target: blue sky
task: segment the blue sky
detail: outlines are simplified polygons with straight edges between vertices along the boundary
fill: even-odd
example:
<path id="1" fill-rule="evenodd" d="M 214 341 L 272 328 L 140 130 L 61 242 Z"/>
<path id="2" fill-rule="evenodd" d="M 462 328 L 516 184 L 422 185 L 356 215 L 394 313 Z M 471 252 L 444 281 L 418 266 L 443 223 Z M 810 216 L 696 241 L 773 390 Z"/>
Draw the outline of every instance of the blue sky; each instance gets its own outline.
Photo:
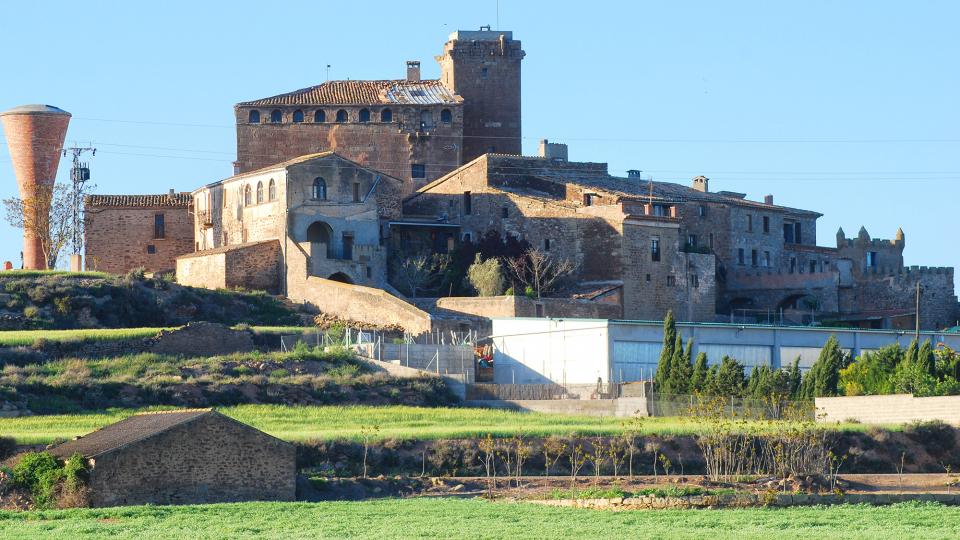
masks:
<path id="1" fill-rule="evenodd" d="M 960 3 L 951 1 L 641 2 L 596 1 L 583 3 L 500 0 L 499 26 L 523 41 L 523 128 L 525 153 L 534 153 L 539 137 L 569 143 L 571 160 L 608 161 L 614 174 L 637 168 L 659 180 L 687 182 L 698 173 L 711 177 L 711 190 L 745 191 L 754 200 L 772 192 L 777 203 L 821 211 L 818 234 L 821 245 L 832 245 L 839 225 L 852 237 L 863 224 L 874 237 L 892 238 L 899 225 L 906 231 L 906 264 L 960 266 L 960 253 L 954 234 L 960 188 L 960 41 L 955 39 Z M 0 14 L 8 23 L 0 35 L 3 64 L 0 109 L 27 103 L 49 103 L 73 112 L 67 143 L 93 143 L 99 150 L 91 166 L 100 193 L 135 193 L 186 190 L 229 175 L 235 154 L 232 104 L 324 82 L 327 63 L 331 78 L 400 78 L 407 59 L 421 59 L 425 78 L 439 75 L 435 61 L 449 32 L 497 23 L 496 2 L 276 2 L 155 2 L 4 2 Z M 0 260 L 19 261 L 20 232 L 0 224 Z M 16 187 L 6 145 L 0 146 L 0 198 L 15 195 Z M 63 160 L 59 180 L 66 180 L 68 164 Z"/>

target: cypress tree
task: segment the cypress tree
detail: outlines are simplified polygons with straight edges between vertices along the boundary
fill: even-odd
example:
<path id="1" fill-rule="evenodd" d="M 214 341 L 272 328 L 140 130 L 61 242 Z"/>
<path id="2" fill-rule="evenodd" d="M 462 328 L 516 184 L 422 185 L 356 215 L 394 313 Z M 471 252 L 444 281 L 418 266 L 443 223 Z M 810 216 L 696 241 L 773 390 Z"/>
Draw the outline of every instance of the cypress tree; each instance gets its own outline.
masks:
<path id="1" fill-rule="evenodd" d="M 685 354 L 682 337 L 678 332 L 674 347 L 674 354 L 671 363 L 671 373 L 669 379 L 670 393 L 677 394 L 683 394 L 688 392 L 692 368 Z M 690 343 L 687 346 L 689 351 Z"/>
<path id="2" fill-rule="evenodd" d="M 909 366 L 913 366 L 917 362 L 918 358 L 918 343 L 916 339 L 913 339 L 910 343 L 905 353 L 904 362 Z"/>
<path id="3" fill-rule="evenodd" d="M 918 350 L 917 357 L 918 368 L 920 372 L 926 373 L 933 377 L 937 377 L 936 364 L 932 345 L 929 339 L 927 339 Z"/>
<path id="4" fill-rule="evenodd" d="M 690 382 L 690 391 L 694 392 L 705 393 L 707 380 L 709 373 L 707 363 L 707 358 L 706 353 L 701 352 L 696 356 L 696 361 L 693 367 Z"/>
<path id="5" fill-rule="evenodd" d="M 843 353 L 835 336 L 831 335 L 823 347 L 817 360 L 812 367 L 807 376 L 812 379 L 805 388 L 804 397 L 811 398 L 838 395 L 839 373 L 843 367 Z"/>
<path id="6" fill-rule="evenodd" d="M 674 317 L 672 311 L 668 311 L 664 320 L 663 339 L 663 343 L 661 352 L 655 377 L 655 384 L 658 392 L 666 392 L 669 387 L 669 379 L 672 373 L 672 358 L 673 360 L 675 342 L 677 335 Z"/>
<path id="7" fill-rule="evenodd" d="M 800 357 L 798 356 L 794 361 L 788 372 L 788 394 L 790 397 L 795 399 L 800 397 L 799 392 L 802 380 L 801 372 L 799 366 Z"/>
<path id="8" fill-rule="evenodd" d="M 748 396 L 752 397 L 756 397 L 758 382 L 760 378 L 760 372 L 758 367 L 754 366 L 751 372 L 747 382 L 746 392 Z"/>

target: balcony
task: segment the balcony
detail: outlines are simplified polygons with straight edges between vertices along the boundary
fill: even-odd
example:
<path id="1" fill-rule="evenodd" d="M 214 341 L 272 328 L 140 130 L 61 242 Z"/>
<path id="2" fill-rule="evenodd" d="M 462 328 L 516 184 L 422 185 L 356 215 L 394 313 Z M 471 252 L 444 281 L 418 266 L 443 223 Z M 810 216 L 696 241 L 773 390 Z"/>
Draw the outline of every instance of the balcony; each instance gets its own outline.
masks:
<path id="1" fill-rule="evenodd" d="M 213 223 L 212 212 L 209 210 L 198 210 L 196 213 L 196 218 L 199 225 L 201 229 L 213 228 Z"/>

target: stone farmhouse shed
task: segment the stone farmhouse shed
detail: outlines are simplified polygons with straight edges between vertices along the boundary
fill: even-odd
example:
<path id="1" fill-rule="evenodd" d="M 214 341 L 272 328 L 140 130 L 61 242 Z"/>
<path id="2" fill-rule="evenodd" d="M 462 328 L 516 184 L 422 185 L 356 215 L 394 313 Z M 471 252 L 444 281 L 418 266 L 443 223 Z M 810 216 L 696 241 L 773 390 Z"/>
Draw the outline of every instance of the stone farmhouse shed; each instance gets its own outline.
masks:
<path id="1" fill-rule="evenodd" d="M 295 449 L 293 445 L 210 409 L 193 409 L 140 413 L 53 448 L 49 452 L 63 460 L 78 452 L 87 459 L 91 506 L 98 507 L 149 504 L 183 504 L 267 500 L 290 501 L 295 499 Z"/>

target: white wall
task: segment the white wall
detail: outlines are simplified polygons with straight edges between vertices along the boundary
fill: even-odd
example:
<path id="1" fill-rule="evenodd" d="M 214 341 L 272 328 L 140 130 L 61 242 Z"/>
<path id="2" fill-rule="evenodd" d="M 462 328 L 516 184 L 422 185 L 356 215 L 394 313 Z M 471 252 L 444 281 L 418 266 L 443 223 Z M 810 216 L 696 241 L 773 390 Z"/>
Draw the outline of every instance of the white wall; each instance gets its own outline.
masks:
<path id="1" fill-rule="evenodd" d="M 609 351 L 607 345 L 607 321 L 588 319 L 517 319 L 493 319 L 494 367 L 494 382 L 501 384 L 595 384 L 598 378 L 609 383 L 610 373 Z"/>

